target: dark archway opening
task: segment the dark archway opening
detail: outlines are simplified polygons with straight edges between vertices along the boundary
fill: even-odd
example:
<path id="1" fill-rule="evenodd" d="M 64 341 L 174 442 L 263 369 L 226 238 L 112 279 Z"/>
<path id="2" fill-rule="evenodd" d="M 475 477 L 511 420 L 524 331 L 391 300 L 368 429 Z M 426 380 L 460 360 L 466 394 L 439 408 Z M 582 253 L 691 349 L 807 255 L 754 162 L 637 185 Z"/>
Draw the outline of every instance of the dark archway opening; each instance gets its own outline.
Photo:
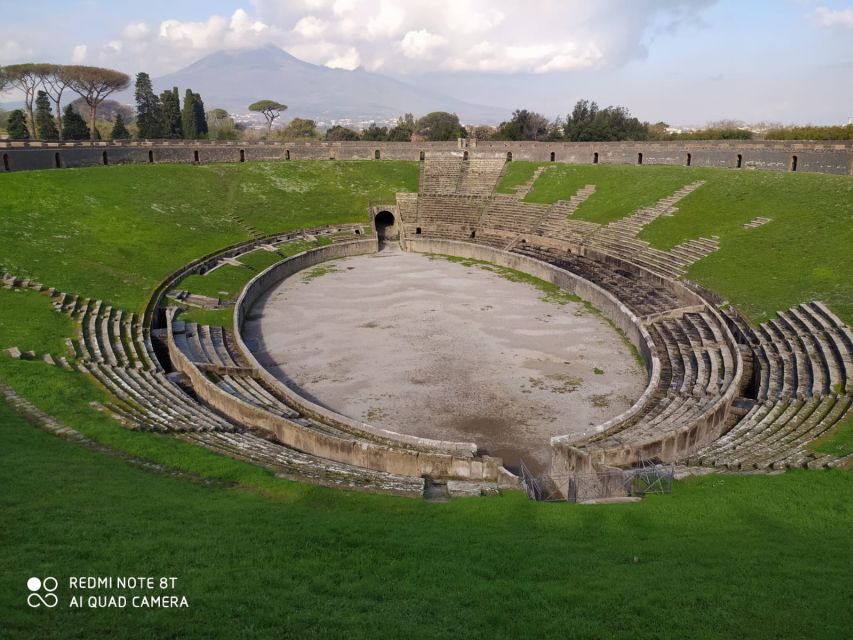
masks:
<path id="1" fill-rule="evenodd" d="M 425 159 L 425 153 L 424 151 L 420 151 L 419 157 L 419 161 L 424 161 Z"/>
<path id="2" fill-rule="evenodd" d="M 153 150 L 149 150 L 148 153 L 148 162 L 150 163 L 154 163 L 154 159 Z"/>
<path id="3" fill-rule="evenodd" d="M 199 158 L 199 152 L 198 150 L 194 150 L 194 162 L 198 163 L 200 161 Z"/>
<path id="4" fill-rule="evenodd" d="M 638 153 L 637 158 L 637 163 L 638 165 L 642 165 L 643 163 L 643 155 L 642 153 Z"/>
<path id="5" fill-rule="evenodd" d="M 376 160 L 380 160 L 381 156 L 380 150 L 378 149 L 376 149 L 374 155 L 374 159 Z"/>
<path id="6" fill-rule="evenodd" d="M 798 165 L 798 157 L 797 155 L 793 155 L 791 161 L 791 171 L 793 172 L 797 171 Z"/>
<path id="7" fill-rule="evenodd" d="M 285 160 L 288 160 L 288 162 L 291 158 L 290 154 L 290 150 L 286 150 L 285 153 Z"/>
<path id="8" fill-rule="evenodd" d="M 10 171 L 9 157 L 7 153 L 3 153 L 3 163 L 4 171 Z"/>
<path id="9" fill-rule="evenodd" d="M 463 160 L 466 161 L 469 159 L 469 155 L 468 151 L 464 151 L 463 154 Z"/>
<path id="10" fill-rule="evenodd" d="M 509 163 L 510 160 L 511 162 L 513 158 L 512 156 L 512 152 L 507 152 L 507 156 L 506 158 Z"/>
<path id="11" fill-rule="evenodd" d="M 555 153 L 556 152 L 552 151 L 550 153 L 550 162 L 555 162 Z"/>
<path id="12" fill-rule="evenodd" d="M 470 233 L 470 239 L 475 239 L 476 235 L 476 230 L 472 230 Z"/>
<path id="13" fill-rule="evenodd" d="M 737 154 L 737 161 L 736 168 L 738 168 L 738 169 L 742 168 L 742 160 L 743 162 L 742 154 Z"/>
<path id="14" fill-rule="evenodd" d="M 102 159 L 103 165 L 108 165 L 108 155 L 107 151 L 103 151 L 102 155 Z"/>
<path id="15" fill-rule="evenodd" d="M 374 223 L 378 239 L 381 243 L 387 240 L 395 240 L 399 238 L 399 231 L 396 224 L 396 220 L 394 214 L 386 209 L 377 213 L 374 219 Z"/>
<path id="16" fill-rule="evenodd" d="M 56 152 L 54 156 L 55 163 L 55 167 L 57 168 L 61 168 L 62 167 L 62 163 L 61 156 L 59 152 Z"/>
<path id="17" fill-rule="evenodd" d="M 692 162 L 692 155 L 691 153 L 687 153 L 685 162 L 686 166 L 690 167 Z"/>
<path id="18" fill-rule="evenodd" d="M 244 149 L 240 149 L 239 158 L 240 163 L 245 162 L 245 151 Z"/>
<path id="19" fill-rule="evenodd" d="M 593 157 L 593 164 L 598 164 L 599 162 L 599 154 L 598 152 L 594 152 Z"/>

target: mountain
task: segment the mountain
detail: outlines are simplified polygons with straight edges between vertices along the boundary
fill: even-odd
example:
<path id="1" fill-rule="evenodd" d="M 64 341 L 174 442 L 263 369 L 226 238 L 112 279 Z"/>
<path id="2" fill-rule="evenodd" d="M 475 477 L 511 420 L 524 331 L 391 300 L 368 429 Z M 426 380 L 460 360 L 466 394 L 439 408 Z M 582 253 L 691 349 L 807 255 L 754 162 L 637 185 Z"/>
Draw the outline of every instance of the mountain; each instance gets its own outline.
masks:
<path id="1" fill-rule="evenodd" d="M 390 119 L 408 112 L 419 115 L 438 110 L 456 112 L 464 123 L 496 124 L 509 116 L 505 109 L 474 104 L 415 86 L 360 68 L 354 70 L 334 69 L 305 62 L 272 45 L 258 48 L 215 52 L 178 71 L 153 80 L 156 92 L 178 85 L 182 97 L 185 89 L 190 88 L 201 95 L 207 109 L 217 107 L 238 113 L 248 112 L 247 106 L 260 99 L 278 100 L 288 105 L 286 118 L 301 117 L 323 120 L 350 118 L 357 121 Z"/>

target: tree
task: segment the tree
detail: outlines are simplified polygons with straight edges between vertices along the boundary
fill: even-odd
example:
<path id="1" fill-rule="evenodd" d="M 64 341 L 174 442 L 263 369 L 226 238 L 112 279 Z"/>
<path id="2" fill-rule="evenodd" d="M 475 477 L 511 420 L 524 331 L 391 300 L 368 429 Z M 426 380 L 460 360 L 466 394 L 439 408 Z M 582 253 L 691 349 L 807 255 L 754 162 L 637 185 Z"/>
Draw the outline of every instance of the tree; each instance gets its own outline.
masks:
<path id="1" fill-rule="evenodd" d="M 513 111 L 512 118 L 508 121 L 500 124 L 497 131 L 496 138 L 504 140 L 538 140 L 544 136 L 548 131 L 549 123 L 548 119 L 541 114 L 524 109 L 520 110 Z"/>
<path id="2" fill-rule="evenodd" d="M 126 127 L 125 128 L 124 120 L 121 114 L 117 114 L 113 128 L 110 136 L 112 140 L 128 139 L 130 138 L 130 134 Z"/>
<path id="3" fill-rule="evenodd" d="M 185 93 L 184 104 L 181 114 L 181 122 L 184 139 L 196 139 L 203 138 L 207 133 L 208 129 L 204 112 L 204 107 L 199 94 L 193 93 L 191 89 L 187 89 Z"/>
<path id="4" fill-rule="evenodd" d="M 23 91 L 26 113 L 29 118 L 29 131 L 36 132 L 34 108 L 36 93 L 51 65 L 27 63 L 7 66 L 3 69 L 8 86 Z"/>
<path id="5" fill-rule="evenodd" d="M 177 86 L 170 91 L 165 91 L 160 94 L 161 114 L 161 132 L 164 137 L 174 139 L 183 137 L 181 111 L 179 94 Z"/>
<path id="6" fill-rule="evenodd" d="M 361 138 L 366 141 L 384 141 L 388 134 L 387 127 L 377 127 L 374 121 L 369 126 L 362 131 Z"/>
<path id="7" fill-rule="evenodd" d="M 90 138 L 90 131 L 85 121 L 80 114 L 76 112 L 71 104 L 68 104 L 63 112 L 62 121 L 65 139 L 70 140 L 84 140 Z"/>
<path id="8" fill-rule="evenodd" d="M 648 138 L 652 140 L 665 140 L 671 137 L 668 131 L 669 126 L 666 122 L 660 121 L 656 123 L 648 125 Z"/>
<path id="9" fill-rule="evenodd" d="M 209 138 L 217 140 L 235 140 L 240 138 L 240 132 L 226 110 L 220 108 L 216 108 L 206 113 L 206 119 L 209 129 Z"/>
<path id="10" fill-rule="evenodd" d="M 496 128 L 486 125 L 479 125 L 472 128 L 470 133 L 472 138 L 485 141 L 494 139 L 496 132 Z"/>
<path id="11" fill-rule="evenodd" d="M 457 138 L 465 136 L 465 130 L 461 125 L 458 116 L 455 114 L 444 112 L 432 112 L 420 118 L 417 122 L 415 132 L 429 141 L 442 141 L 453 140 Z"/>
<path id="12" fill-rule="evenodd" d="M 118 114 L 121 114 L 126 124 L 134 121 L 135 112 L 132 106 L 122 104 L 116 100 L 106 99 L 98 106 L 98 118 L 99 122 L 105 121 L 109 122 L 111 126 Z M 78 97 L 70 103 L 77 112 L 86 118 L 88 114 L 88 106 L 83 98 Z"/>
<path id="13" fill-rule="evenodd" d="M 141 72 L 136 75 L 135 87 L 136 115 L 138 131 L 138 137 L 144 139 L 155 139 L 163 137 L 163 126 L 160 101 L 158 96 L 154 93 L 150 77 L 147 73 Z"/>
<path id="14" fill-rule="evenodd" d="M 273 100 L 265 99 L 266 100 L 261 100 L 249 105 L 249 110 L 262 113 L 267 122 L 268 136 L 270 135 L 274 120 L 278 118 L 288 107 L 283 104 Z"/>
<path id="15" fill-rule="evenodd" d="M 596 103 L 585 100 L 579 100 L 576 104 L 571 114 L 567 116 L 564 131 L 565 139 L 571 141 L 603 141 L 644 140 L 648 138 L 648 125 L 631 116 L 627 108 L 610 106 L 601 110 Z"/>
<path id="16" fill-rule="evenodd" d="M 193 93 L 192 107 L 195 121 L 196 121 L 198 130 L 200 137 L 206 137 L 209 130 L 203 101 L 199 93 Z"/>
<path id="17" fill-rule="evenodd" d="M 63 93 L 70 83 L 70 77 L 67 72 L 67 66 L 53 64 L 49 65 L 49 69 L 43 74 L 43 84 L 46 92 L 54 105 L 55 111 L 55 116 L 60 140 L 64 139 L 62 120 L 61 102 Z"/>
<path id="18" fill-rule="evenodd" d="M 48 95 L 45 91 L 38 91 L 36 102 L 35 120 L 37 137 L 42 140 L 59 140 L 59 132 L 55 121 L 52 114 L 52 107 L 50 99 Z"/>
<path id="19" fill-rule="evenodd" d="M 411 137 L 415 131 L 415 121 L 413 115 L 410 113 L 406 113 L 403 117 L 399 117 L 394 127 L 390 129 L 387 135 L 387 141 L 404 142 L 411 141 Z"/>
<path id="20" fill-rule="evenodd" d="M 0 67 L 0 93 L 4 92 L 9 81 L 8 77 L 2 67 Z"/>
<path id="21" fill-rule="evenodd" d="M 103 68 L 78 65 L 66 67 L 69 75 L 69 87 L 83 98 L 90 109 L 91 138 L 95 140 L 97 108 L 113 92 L 122 90 L 128 87 L 130 83 L 130 77 L 122 72 Z"/>
<path id="22" fill-rule="evenodd" d="M 315 137 L 316 133 L 316 124 L 314 120 L 298 118 L 294 118 L 282 131 L 282 137 L 286 139 L 307 138 Z"/>
<path id="23" fill-rule="evenodd" d="M 326 130 L 325 139 L 328 141 L 355 141 L 360 139 L 359 134 L 353 130 L 340 125 L 336 125 Z"/>
<path id="24" fill-rule="evenodd" d="M 26 116 L 23 110 L 19 109 L 12 111 L 9 116 L 7 130 L 10 139 L 15 140 L 27 140 L 30 138 L 26 122 Z"/>

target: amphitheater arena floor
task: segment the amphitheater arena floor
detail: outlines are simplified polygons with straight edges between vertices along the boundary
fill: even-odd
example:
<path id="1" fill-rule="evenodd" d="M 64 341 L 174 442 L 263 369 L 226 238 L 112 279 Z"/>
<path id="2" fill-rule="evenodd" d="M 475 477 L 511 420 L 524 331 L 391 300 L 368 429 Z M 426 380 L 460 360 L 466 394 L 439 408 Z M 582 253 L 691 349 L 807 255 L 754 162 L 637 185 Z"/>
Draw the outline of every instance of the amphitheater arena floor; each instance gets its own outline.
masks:
<path id="1" fill-rule="evenodd" d="M 508 468 L 517 468 L 519 458 L 538 471 L 548 465 L 551 435 L 590 432 L 594 426 L 624 411 L 641 395 L 647 378 L 623 341 L 602 318 L 579 303 L 560 304 L 543 300 L 543 293 L 531 284 L 511 281 L 476 266 L 466 266 L 439 258 L 386 249 L 375 255 L 349 258 L 319 265 L 284 280 L 257 302 L 244 329 L 244 338 L 261 363 L 280 379 L 316 402 L 342 414 L 402 433 L 448 440 L 472 441 L 489 454 L 503 457 Z"/>

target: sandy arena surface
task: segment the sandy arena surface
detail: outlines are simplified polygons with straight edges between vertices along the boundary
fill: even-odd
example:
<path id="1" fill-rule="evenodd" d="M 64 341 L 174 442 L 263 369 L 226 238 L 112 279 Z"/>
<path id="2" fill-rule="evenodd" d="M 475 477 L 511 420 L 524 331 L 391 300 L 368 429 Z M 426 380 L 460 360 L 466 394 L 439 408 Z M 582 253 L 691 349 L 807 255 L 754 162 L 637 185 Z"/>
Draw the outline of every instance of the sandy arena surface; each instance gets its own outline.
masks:
<path id="1" fill-rule="evenodd" d="M 573 302 L 563 305 L 542 300 L 543 293 L 528 283 L 515 283 L 476 266 L 468 267 L 439 258 L 387 249 L 376 255 L 341 259 L 298 273 L 280 283 L 256 304 L 244 329 L 246 341 L 261 363 L 277 377 L 307 397 L 339 413 L 396 431 L 433 438 L 474 442 L 488 454 L 503 457 L 508 468 L 516 468 L 520 457 L 539 471 L 548 465 L 551 435 L 590 433 L 594 426 L 624 411 L 642 394 L 647 376 L 631 355 L 628 347 L 604 319 Z"/>

